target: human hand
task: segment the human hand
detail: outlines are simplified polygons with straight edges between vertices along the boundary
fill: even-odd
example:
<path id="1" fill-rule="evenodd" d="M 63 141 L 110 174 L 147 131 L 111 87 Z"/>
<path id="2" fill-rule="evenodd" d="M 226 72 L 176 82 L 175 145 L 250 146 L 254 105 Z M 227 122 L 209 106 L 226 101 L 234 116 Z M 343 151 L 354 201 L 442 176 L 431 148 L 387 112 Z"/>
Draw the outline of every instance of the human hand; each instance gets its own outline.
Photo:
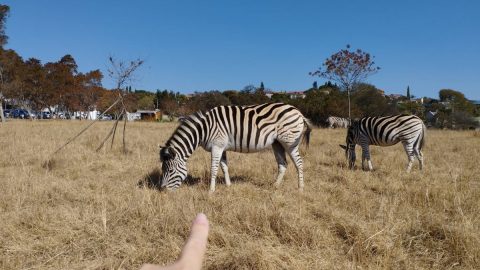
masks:
<path id="1" fill-rule="evenodd" d="M 202 266 L 203 260 L 204 255 L 206 251 L 207 242 L 209 227 L 209 223 L 207 217 L 202 213 L 197 215 L 192 224 L 190 235 L 183 249 L 179 259 L 175 263 L 171 265 L 166 266 L 162 266 L 150 264 L 144 264 L 140 270 L 181 270 L 185 269 L 192 270 L 200 270 Z"/>

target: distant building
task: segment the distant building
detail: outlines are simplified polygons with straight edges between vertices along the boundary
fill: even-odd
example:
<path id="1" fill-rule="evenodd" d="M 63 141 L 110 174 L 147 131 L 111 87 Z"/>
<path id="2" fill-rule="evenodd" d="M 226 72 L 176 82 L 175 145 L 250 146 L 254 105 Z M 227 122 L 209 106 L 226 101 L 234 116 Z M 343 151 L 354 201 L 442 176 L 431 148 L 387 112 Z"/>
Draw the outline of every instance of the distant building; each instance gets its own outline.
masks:
<path id="1" fill-rule="evenodd" d="M 159 110 L 137 110 L 136 113 L 139 117 L 138 121 L 139 120 L 144 121 L 158 121 L 162 119 L 162 112 Z"/>
<path id="2" fill-rule="evenodd" d="M 266 96 L 270 99 L 271 99 L 274 93 L 274 92 L 270 90 L 266 90 L 268 91 L 265 91 L 265 96 Z"/>

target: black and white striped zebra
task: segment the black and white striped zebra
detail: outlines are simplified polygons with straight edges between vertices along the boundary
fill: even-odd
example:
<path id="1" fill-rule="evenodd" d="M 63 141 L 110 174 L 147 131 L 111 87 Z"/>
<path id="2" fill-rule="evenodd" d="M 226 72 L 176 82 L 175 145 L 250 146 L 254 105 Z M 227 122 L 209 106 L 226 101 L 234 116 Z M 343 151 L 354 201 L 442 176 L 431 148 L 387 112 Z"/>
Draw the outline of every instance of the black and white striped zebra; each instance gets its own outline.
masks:
<path id="1" fill-rule="evenodd" d="M 423 170 L 423 156 L 422 149 L 424 145 L 426 128 L 422 120 L 416 116 L 410 115 L 395 115 L 397 116 L 377 117 L 365 117 L 359 120 L 354 121 L 348 129 L 346 140 L 346 145 L 340 145 L 345 151 L 349 164 L 349 168 L 353 169 L 355 162 L 355 145 L 358 144 L 362 147 L 362 169 L 365 169 L 365 160 L 367 160 L 369 170 L 373 169 L 370 157 L 369 145 L 390 146 L 402 142 L 408 158 L 407 173 L 411 170 L 415 155 L 419 161 L 420 170 Z"/>
<path id="2" fill-rule="evenodd" d="M 329 128 L 348 128 L 350 121 L 346 118 L 339 117 L 333 116 L 329 116 L 326 121 L 328 125 Z"/>
<path id="3" fill-rule="evenodd" d="M 290 105 L 279 103 L 269 103 L 260 105 L 242 106 L 220 106 L 203 113 L 198 112 L 184 119 L 167 142 L 165 147 L 161 147 L 160 156 L 162 167 L 161 186 L 170 189 L 178 188 L 187 175 L 186 161 L 199 145 L 211 153 L 211 171 L 210 192 L 215 191 L 215 182 L 219 165 L 224 173 L 227 187 L 231 184 L 228 171 L 226 150 L 247 153 L 256 152 L 272 146 L 278 166 L 278 173 L 275 184 L 279 186 L 283 179 L 287 167 L 286 152 L 291 157 L 296 166 L 298 174 L 298 187 L 301 191 L 304 187 L 303 162 L 299 152 L 300 141 L 304 136 L 308 145 L 311 129 L 311 125 L 298 109 Z"/>

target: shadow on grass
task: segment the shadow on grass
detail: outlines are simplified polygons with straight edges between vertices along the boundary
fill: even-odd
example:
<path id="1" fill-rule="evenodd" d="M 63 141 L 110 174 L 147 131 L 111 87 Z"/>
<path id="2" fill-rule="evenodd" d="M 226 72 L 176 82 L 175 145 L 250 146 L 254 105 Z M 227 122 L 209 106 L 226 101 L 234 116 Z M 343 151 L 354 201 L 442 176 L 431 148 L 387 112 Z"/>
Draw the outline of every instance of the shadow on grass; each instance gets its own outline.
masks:
<path id="1" fill-rule="evenodd" d="M 157 167 L 150 172 L 137 182 L 137 187 L 142 188 L 146 188 L 159 190 L 163 190 L 160 185 L 161 171 Z M 209 176 L 199 177 L 195 177 L 188 175 L 186 179 L 182 183 L 182 185 L 192 186 L 195 185 L 200 185 L 204 183 L 209 183 Z M 240 183 L 247 182 L 247 178 L 243 176 L 234 176 L 230 178 L 232 183 Z M 216 183 L 225 184 L 225 177 L 217 177 Z"/>

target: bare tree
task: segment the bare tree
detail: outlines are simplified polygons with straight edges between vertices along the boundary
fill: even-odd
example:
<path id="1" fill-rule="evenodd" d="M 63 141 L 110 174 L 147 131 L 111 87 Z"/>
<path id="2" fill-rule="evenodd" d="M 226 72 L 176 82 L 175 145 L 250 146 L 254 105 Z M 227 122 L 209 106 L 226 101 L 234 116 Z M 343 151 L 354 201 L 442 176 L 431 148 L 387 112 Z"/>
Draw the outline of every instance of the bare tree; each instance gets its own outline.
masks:
<path id="1" fill-rule="evenodd" d="M 78 133 L 57 149 L 51 156 L 52 157 L 62 149 L 69 144 L 83 133 L 102 117 L 104 115 L 119 104 L 121 104 L 120 113 L 115 122 L 111 130 L 104 139 L 100 145 L 97 149 L 97 151 L 101 149 L 109 137 L 113 135 L 112 140 L 112 144 L 113 146 L 114 137 L 119 120 L 123 115 L 124 117 L 123 146 L 123 152 L 126 153 L 125 141 L 126 115 L 127 110 L 125 104 L 125 92 L 121 90 L 124 85 L 128 82 L 132 82 L 134 72 L 145 62 L 139 59 L 132 61 L 127 64 L 125 62 L 116 60 L 112 57 L 109 57 L 109 61 L 112 67 L 108 70 L 109 76 L 116 80 L 116 89 L 113 91 L 117 91 L 118 97 L 99 117 L 89 124 Z M 44 163 L 44 167 L 49 167 L 50 159 Z"/>
<path id="2" fill-rule="evenodd" d="M 373 60 L 374 57 L 360 49 L 354 51 L 350 51 L 350 45 L 346 45 L 346 49 L 341 50 L 327 58 L 320 68 L 317 70 L 308 74 L 324 78 L 338 83 L 342 89 L 348 92 L 348 101 L 349 119 L 351 119 L 351 110 L 350 95 L 353 87 L 364 80 L 369 76 L 374 74 L 381 68 L 377 66 Z"/>
<path id="3" fill-rule="evenodd" d="M 125 133 L 127 120 L 127 107 L 125 103 L 125 96 L 129 93 L 124 89 L 126 85 L 134 80 L 134 74 L 137 69 L 144 63 L 144 60 L 140 59 L 133 60 L 129 62 L 125 62 L 114 58 L 110 55 L 109 60 L 110 67 L 108 70 L 108 74 L 116 83 L 116 88 L 113 90 L 116 91 L 121 104 L 121 108 L 119 108 L 119 113 L 111 130 L 104 139 L 97 149 L 97 151 L 101 149 L 110 136 L 112 137 L 110 148 L 112 149 L 119 120 L 123 117 L 124 123 L 123 122 L 122 143 L 122 148 L 124 153 L 126 153 Z"/>

